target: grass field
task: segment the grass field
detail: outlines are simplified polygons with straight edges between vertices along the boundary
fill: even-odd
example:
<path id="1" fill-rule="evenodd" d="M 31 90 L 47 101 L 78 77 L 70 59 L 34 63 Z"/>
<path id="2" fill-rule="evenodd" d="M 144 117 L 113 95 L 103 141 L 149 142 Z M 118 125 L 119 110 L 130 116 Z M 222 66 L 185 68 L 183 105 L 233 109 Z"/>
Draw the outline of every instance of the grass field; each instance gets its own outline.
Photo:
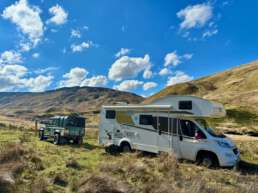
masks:
<path id="1" fill-rule="evenodd" d="M 246 192 L 251 193 L 258 192 L 258 141 L 238 141 L 237 144 L 241 151 L 243 163 L 239 170 L 229 169 L 209 169 L 186 162 L 179 163 L 173 156 L 164 154 L 158 156 L 148 155 L 138 152 L 114 156 L 105 153 L 104 149 L 97 144 L 97 129 L 89 129 L 83 145 L 63 145 L 57 146 L 48 141 L 39 141 L 34 132 L 4 129 L 0 129 L 0 145 L 1 149 L 0 160 L 0 192 L 27 193 L 25 192 L 42 193 L 61 193 L 65 192 L 96 193 L 129 193 L 133 192 L 152 193 L 180 192 L 185 193 L 210 192 L 214 193 L 221 192 Z"/>

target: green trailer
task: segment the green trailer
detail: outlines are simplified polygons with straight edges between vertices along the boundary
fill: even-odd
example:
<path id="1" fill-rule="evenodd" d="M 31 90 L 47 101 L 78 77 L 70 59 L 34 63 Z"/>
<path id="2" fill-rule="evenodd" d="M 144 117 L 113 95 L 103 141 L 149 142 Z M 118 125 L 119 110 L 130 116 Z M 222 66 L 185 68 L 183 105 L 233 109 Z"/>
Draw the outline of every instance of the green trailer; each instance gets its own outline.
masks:
<path id="1" fill-rule="evenodd" d="M 68 116 L 55 116 L 50 118 L 49 120 L 40 122 L 45 125 L 39 129 L 39 136 L 40 140 L 44 140 L 47 139 L 52 138 L 55 144 L 57 145 L 65 141 L 67 142 L 72 140 L 75 144 L 82 144 L 83 142 L 83 138 L 85 134 L 85 118 L 78 115 L 72 115 Z"/>

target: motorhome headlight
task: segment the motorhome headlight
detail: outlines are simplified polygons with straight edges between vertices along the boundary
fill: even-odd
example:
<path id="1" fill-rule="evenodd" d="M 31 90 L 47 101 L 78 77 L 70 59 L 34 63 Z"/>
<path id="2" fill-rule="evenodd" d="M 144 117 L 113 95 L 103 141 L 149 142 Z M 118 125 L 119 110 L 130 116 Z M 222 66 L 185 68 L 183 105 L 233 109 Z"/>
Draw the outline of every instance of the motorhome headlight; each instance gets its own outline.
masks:
<path id="1" fill-rule="evenodd" d="M 222 141 L 216 141 L 219 146 L 225 148 L 231 148 L 230 144 L 226 142 Z"/>

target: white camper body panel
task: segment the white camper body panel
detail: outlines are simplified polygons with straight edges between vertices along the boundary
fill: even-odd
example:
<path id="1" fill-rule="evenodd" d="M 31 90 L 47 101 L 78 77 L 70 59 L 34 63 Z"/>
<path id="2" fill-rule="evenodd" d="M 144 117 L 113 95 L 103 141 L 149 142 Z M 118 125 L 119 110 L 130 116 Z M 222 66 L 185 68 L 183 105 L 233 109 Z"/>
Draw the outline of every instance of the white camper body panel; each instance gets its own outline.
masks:
<path id="1" fill-rule="evenodd" d="M 213 152 L 217 155 L 219 162 L 221 166 L 231 166 L 235 164 L 239 158 L 239 154 L 235 156 L 232 150 L 235 146 L 228 140 L 220 139 L 224 142 L 228 142 L 232 145 L 231 149 L 220 148 L 217 144 L 216 139 L 211 136 L 204 129 L 200 129 L 208 136 L 207 139 L 201 140 L 196 139 L 193 137 L 184 136 L 181 129 L 182 125 L 181 121 L 188 121 L 200 128 L 202 127 L 194 120 L 197 118 L 202 118 L 221 117 L 225 116 L 225 110 L 221 104 L 202 99 L 197 97 L 181 96 L 170 96 L 168 97 L 159 99 L 148 105 L 125 105 L 103 106 L 100 115 L 99 143 L 107 146 L 111 145 L 122 146 L 124 143 L 128 143 L 132 149 L 156 153 L 162 152 L 175 153 L 176 157 L 195 161 L 197 157 L 197 153 L 202 150 Z M 146 123 L 148 116 L 150 116 L 157 122 L 150 124 Z M 180 101 L 186 102 L 181 106 L 179 105 Z M 225 157 L 225 155 L 230 156 L 232 157 Z M 179 108 L 183 106 L 183 110 Z"/>

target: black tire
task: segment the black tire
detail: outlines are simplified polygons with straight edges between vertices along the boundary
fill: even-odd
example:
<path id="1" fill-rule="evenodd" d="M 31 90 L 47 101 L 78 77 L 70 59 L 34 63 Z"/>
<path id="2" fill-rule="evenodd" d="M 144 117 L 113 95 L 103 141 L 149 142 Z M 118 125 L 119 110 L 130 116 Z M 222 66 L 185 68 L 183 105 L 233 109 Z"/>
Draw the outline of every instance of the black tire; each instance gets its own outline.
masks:
<path id="1" fill-rule="evenodd" d="M 74 144 L 78 144 L 79 145 L 83 144 L 83 138 L 81 137 L 79 137 L 74 140 Z"/>
<path id="2" fill-rule="evenodd" d="M 44 133 L 44 130 L 40 130 L 39 133 L 39 138 L 42 142 L 45 138 Z"/>
<path id="3" fill-rule="evenodd" d="M 130 144 L 128 143 L 122 143 L 120 147 L 120 151 L 124 153 L 128 153 L 132 151 L 131 148 Z"/>
<path id="4" fill-rule="evenodd" d="M 52 142 L 56 145 L 59 145 L 61 140 L 60 139 L 60 135 L 61 134 L 58 133 L 54 134 L 54 142 Z"/>
<path id="5" fill-rule="evenodd" d="M 201 156 L 200 164 L 208 168 L 218 167 L 216 166 L 218 166 L 218 162 L 215 156 L 211 154 L 205 154 Z"/>
<path id="6" fill-rule="evenodd" d="M 116 155 L 120 153 L 120 147 L 119 147 L 115 145 L 111 145 L 106 147 L 105 148 L 105 152 L 112 155 Z"/>

